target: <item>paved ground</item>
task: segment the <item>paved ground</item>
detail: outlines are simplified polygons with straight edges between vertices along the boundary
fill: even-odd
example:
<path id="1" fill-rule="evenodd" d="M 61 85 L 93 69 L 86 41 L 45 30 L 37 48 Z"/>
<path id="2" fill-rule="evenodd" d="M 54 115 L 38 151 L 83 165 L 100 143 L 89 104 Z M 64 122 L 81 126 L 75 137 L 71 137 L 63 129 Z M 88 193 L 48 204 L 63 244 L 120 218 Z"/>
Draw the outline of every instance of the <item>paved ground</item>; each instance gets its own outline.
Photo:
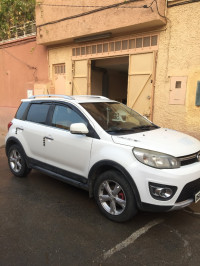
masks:
<path id="1" fill-rule="evenodd" d="M 0 148 L 0 265 L 12 266 L 45 265 L 129 265 L 168 266 L 181 265 L 200 266 L 199 244 L 200 234 L 200 203 L 188 209 L 180 211 L 160 214 L 140 213 L 130 222 L 122 224 L 113 223 L 102 216 L 99 212 L 93 199 L 89 199 L 87 192 L 74 188 L 33 170 L 27 178 L 16 178 L 10 173 L 5 155 L 4 149 Z"/>

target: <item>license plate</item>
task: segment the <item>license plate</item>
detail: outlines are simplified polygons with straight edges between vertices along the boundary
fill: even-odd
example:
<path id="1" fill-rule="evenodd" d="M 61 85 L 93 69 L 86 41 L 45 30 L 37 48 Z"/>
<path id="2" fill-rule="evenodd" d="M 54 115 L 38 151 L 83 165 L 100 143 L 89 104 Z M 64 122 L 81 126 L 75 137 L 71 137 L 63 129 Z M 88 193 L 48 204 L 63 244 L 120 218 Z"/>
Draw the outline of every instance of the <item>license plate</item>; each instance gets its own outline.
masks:
<path id="1" fill-rule="evenodd" d="M 200 190 L 199 192 L 195 194 L 195 203 L 197 203 L 200 199 Z"/>

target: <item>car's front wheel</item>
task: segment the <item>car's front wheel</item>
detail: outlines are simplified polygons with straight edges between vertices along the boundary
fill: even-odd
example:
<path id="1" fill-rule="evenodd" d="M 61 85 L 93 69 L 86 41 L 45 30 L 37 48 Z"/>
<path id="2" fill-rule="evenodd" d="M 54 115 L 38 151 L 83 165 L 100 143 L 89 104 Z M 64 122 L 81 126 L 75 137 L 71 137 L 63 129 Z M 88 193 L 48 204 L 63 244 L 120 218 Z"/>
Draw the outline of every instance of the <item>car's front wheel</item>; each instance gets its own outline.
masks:
<path id="1" fill-rule="evenodd" d="M 137 212 L 137 208 L 133 191 L 130 185 L 122 174 L 116 171 L 110 170 L 101 174 L 97 179 L 94 186 L 94 194 L 97 204 L 101 211 L 105 216 L 111 220 L 118 222 L 124 222 L 131 219 Z"/>
<path id="2" fill-rule="evenodd" d="M 29 173 L 31 169 L 29 168 L 28 167 L 26 163 L 24 154 L 22 150 L 19 145 L 16 144 L 11 146 L 8 152 L 8 161 L 11 172 L 16 176 L 20 177 L 24 177 Z"/>

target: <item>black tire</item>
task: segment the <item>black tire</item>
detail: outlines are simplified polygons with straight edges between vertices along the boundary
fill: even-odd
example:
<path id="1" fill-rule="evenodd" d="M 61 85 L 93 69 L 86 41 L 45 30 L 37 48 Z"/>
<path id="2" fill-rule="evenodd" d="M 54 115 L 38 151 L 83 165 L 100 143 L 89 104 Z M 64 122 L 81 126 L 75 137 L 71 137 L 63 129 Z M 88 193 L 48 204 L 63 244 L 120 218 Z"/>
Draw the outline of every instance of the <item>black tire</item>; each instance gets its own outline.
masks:
<path id="1" fill-rule="evenodd" d="M 31 169 L 27 167 L 27 165 L 25 159 L 24 153 L 20 146 L 16 144 L 14 144 L 9 148 L 8 155 L 8 163 L 11 171 L 15 176 L 19 177 L 23 177 L 27 176 Z"/>
<path id="2" fill-rule="evenodd" d="M 101 212 L 109 219 L 116 222 L 124 222 L 130 220 L 137 212 L 136 202 L 135 200 L 134 193 L 130 185 L 125 178 L 121 173 L 113 170 L 109 170 L 101 174 L 97 179 L 94 186 L 94 196 L 97 204 Z"/>

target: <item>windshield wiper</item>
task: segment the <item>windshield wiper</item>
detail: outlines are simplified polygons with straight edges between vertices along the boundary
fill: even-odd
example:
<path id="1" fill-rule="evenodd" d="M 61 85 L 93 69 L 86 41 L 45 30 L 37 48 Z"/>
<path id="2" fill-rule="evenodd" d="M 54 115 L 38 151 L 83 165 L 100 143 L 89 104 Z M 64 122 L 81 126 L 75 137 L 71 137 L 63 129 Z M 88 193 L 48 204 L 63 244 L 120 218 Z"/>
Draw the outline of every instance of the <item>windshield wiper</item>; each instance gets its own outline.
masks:
<path id="1" fill-rule="evenodd" d="M 134 131 L 134 129 L 139 130 L 137 129 L 141 130 L 139 129 L 144 130 L 149 130 L 159 128 L 158 126 L 154 125 L 142 125 L 144 126 L 140 126 L 132 128 Z"/>
<path id="2" fill-rule="evenodd" d="M 116 129 L 118 128 L 114 129 L 110 129 L 105 131 L 108 132 L 119 132 L 130 131 L 134 131 L 134 129 L 130 128 L 132 129 L 126 129 L 120 128 Z"/>
<path id="3" fill-rule="evenodd" d="M 158 126 L 154 125 L 142 125 L 144 126 L 133 127 L 129 129 L 123 128 L 125 129 L 121 128 L 111 128 L 105 131 L 108 132 L 117 132 L 115 133 L 124 132 L 133 132 L 143 130 L 149 130 L 159 128 Z"/>

